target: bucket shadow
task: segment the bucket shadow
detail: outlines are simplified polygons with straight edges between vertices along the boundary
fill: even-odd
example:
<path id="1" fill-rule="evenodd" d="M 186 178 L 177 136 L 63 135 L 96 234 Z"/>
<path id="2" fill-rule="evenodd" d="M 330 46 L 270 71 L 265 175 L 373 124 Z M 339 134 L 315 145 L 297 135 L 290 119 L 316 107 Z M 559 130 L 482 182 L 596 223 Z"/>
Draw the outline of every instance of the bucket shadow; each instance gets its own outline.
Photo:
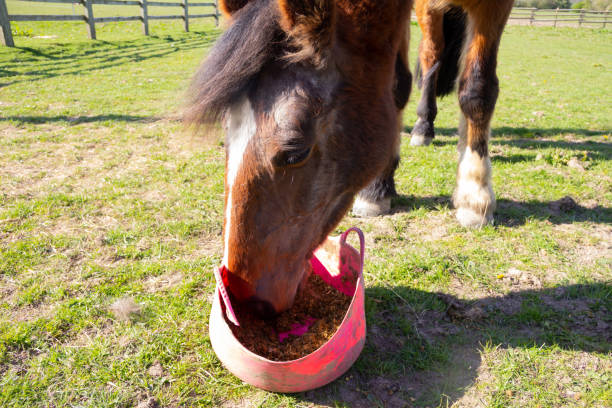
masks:
<path id="1" fill-rule="evenodd" d="M 341 406 L 360 407 L 394 407 L 449 406 L 462 397 L 477 378 L 483 344 L 501 348 L 524 348 L 557 346 L 565 350 L 607 353 L 612 350 L 612 331 L 608 329 L 612 323 L 611 308 L 612 284 L 592 283 L 583 285 L 561 286 L 549 289 L 525 289 L 500 297 L 487 297 L 471 301 L 466 301 L 446 294 L 426 292 L 403 286 L 389 287 L 371 287 L 366 290 L 366 309 L 368 329 L 366 345 L 360 358 L 350 371 L 328 386 L 297 395 L 300 400 L 331 407 Z"/>

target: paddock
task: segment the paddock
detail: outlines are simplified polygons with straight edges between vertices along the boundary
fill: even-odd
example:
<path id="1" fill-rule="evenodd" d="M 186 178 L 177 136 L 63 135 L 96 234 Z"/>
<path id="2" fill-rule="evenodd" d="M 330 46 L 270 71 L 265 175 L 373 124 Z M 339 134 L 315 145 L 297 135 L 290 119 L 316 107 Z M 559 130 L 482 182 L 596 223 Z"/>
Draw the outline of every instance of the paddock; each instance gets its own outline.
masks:
<path id="1" fill-rule="evenodd" d="M 186 34 L 180 21 L 150 23 L 151 36 L 142 36 L 142 22 L 103 23 L 96 25 L 98 41 L 87 39 L 87 24 L 66 22 L 19 22 L 14 29 L 15 48 L 0 47 L 0 355 L 0 406 L 177 407 L 182 406 L 261 407 L 402 407 L 505 407 L 612 406 L 612 336 L 612 120 L 610 30 L 508 25 L 501 42 L 498 71 L 501 91 L 492 125 L 491 152 L 498 205 L 494 225 L 477 230 L 462 229 L 454 219 L 450 198 L 455 183 L 458 107 L 453 95 L 439 101 L 438 135 L 430 147 L 411 147 L 404 137 L 396 179 L 398 194 L 390 215 L 368 219 L 346 216 L 335 232 L 358 225 L 366 234 L 366 308 L 368 331 L 365 349 L 353 369 L 326 388 L 294 395 L 268 393 L 249 387 L 224 370 L 211 349 L 207 324 L 215 284 L 212 269 L 222 261 L 224 151 L 220 135 L 197 136 L 177 119 L 189 80 L 220 32 L 213 19 L 195 22 Z M 415 87 L 404 115 L 405 132 L 414 121 L 419 92 Z M 413 23 L 410 58 L 414 64 L 420 33 Z"/>

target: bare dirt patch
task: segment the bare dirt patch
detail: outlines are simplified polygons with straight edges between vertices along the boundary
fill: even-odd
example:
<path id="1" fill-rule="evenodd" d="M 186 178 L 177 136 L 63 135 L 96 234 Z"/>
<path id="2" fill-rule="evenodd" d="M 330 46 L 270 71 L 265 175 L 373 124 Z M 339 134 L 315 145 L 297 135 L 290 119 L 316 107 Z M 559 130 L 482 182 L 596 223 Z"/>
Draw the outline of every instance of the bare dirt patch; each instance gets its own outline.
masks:
<path id="1" fill-rule="evenodd" d="M 175 158 L 188 158 L 208 147 L 189 132 L 171 132 L 167 135 L 169 124 L 166 120 L 134 127 L 128 126 L 124 131 L 131 133 L 161 132 L 164 136 L 151 138 L 145 136 L 119 140 L 113 139 L 112 129 L 91 124 L 83 125 L 77 134 L 69 128 L 57 125 L 38 125 L 35 131 L 11 127 L 0 130 L 6 136 L 4 142 L 26 138 L 33 140 L 18 144 L 14 152 L 28 152 L 28 159 L 9 160 L 0 170 L 0 175 L 10 182 L 4 192 L 8 197 L 30 195 L 34 197 L 60 186 L 71 186 L 72 191 L 90 191 L 101 188 L 107 179 L 117 179 L 133 173 L 146 172 L 149 167 L 157 164 L 153 157 L 155 152 L 171 152 Z M 49 141 L 44 137 L 37 141 L 37 137 L 49 132 L 62 136 L 61 142 Z M 160 199 L 160 195 L 152 195 L 148 197 L 154 201 Z M 82 140 L 82 133 L 87 135 L 86 140 Z"/>
<path id="2" fill-rule="evenodd" d="M 475 282 L 467 282 L 453 275 L 445 291 L 445 292 L 457 298 L 468 300 L 476 300 L 490 296 L 502 296 L 499 293 L 494 291 L 489 287 L 478 284 Z"/>
<path id="3" fill-rule="evenodd" d="M 262 406 L 269 397 L 269 395 L 263 391 L 254 391 L 249 397 L 238 400 L 226 400 L 218 407 L 223 408 L 246 408 L 257 407 Z"/>
<path id="4" fill-rule="evenodd" d="M 160 406 L 159 402 L 153 397 L 150 397 L 138 403 L 137 408 L 159 408 Z"/>
<path id="5" fill-rule="evenodd" d="M 587 224 L 579 223 L 556 225 L 553 228 L 559 245 L 564 253 L 569 255 L 577 265 L 592 266 L 601 263 L 606 263 L 612 266 L 612 229 L 611 225 L 594 223 Z M 610 279 L 610 274 L 601 269 L 601 274 L 597 274 L 592 278 L 599 279 Z"/>
<path id="6" fill-rule="evenodd" d="M 574 211 L 578 208 L 578 205 L 574 199 L 570 196 L 566 196 L 558 200 L 553 201 L 548 204 L 549 209 L 551 210 L 553 214 L 557 215 Z"/>
<path id="7" fill-rule="evenodd" d="M 195 259 L 210 256 L 218 256 L 222 255 L 223 249 L 223 239 L 220 232 L 216 234 L 202 234 L 198 239 L 197 250 L 192 254 L 187 257 L 190 259 Z"/>
<path id="8" fill-rule="evenodd" d="M 500 279 L 509 289 L 514 291 L 518 290 L 531 289 L 537 289 L 542 287 L 542 282 L 535 274 L 515 268 L 509 268 L 505 273 L 498 275 L 498 279 Z"/>
<path id="9" fill-rule="evenodd" d="M 45 303 L 34 306 L 29 305 L 22 307 L 9 311 L 9 321 L 18 322 L 29 322 L 34 321 L 41 318 L 48 318 L 52 316 L 54 312 L 56 306 L 52 304 L 43 304 Z"/>
<path id="10" fill-rule="evenodd" d="M 408 245 L 418 245 L 424 242 L 434 242 L 446 239 L 451 236 L 449 229 L 454 225 L 452 215 L 450 211 L 433 212 L 424 217 L 411 217 L 405 212 L 399 210 L 391 214 L 367 219 L 357 218 L 351 218 L 344 221 L 348 225 L 354 225 L 361 228 L 365 231 L 366 247 L 375 249 L 382 247 L 391 252 L 404 251 Z"/>
<path id="11" fill-rule="evenodd" d="M 153 293 L 162 291 L 170 289 L 181 283 L 183 279 L 183 275 L 179 272 L 170 272 L 160 276 L 155 276 L 150 278 L 144 283 L 146 288 L 149 293 Z"/>

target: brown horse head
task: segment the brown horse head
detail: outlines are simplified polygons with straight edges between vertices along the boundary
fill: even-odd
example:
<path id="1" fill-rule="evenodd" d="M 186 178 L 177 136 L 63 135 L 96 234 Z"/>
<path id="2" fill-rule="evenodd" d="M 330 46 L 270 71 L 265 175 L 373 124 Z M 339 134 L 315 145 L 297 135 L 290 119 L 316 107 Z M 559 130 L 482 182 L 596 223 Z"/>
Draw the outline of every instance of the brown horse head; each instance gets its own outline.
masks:
<path id="1" fill-rule="evenodd" d="M 229 290 L 238 300 L 251 301 L 264 316 L 280 312 L 292 306 L 296 292 L 305 275 L 312 252 L 335 227 L 350 207 L 356 194 L 384 169 L 394 152 L 397 129 L 397 112 L 392 91 L 396 56 L 411 2 L 398 0 L 251 0 L 231 1 L 221 1 L 222 10 L 230 16 L 231 25 L 219 39 L 194 79 L 191 103 L 187 115 L 189 122 L 204 123 L 222 119 L 227 133 L 225 142 L 226 152 L 224 250 L 223 262 L 229 271 Z"/>

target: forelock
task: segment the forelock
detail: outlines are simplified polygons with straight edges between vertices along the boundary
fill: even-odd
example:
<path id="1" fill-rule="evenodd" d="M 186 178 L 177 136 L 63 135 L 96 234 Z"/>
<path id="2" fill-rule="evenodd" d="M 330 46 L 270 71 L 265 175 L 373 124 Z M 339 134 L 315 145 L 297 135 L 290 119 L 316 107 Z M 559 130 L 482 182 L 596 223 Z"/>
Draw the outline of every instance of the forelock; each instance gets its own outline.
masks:
<path id="1" fill-rule="evenodd" d="M 219 119 L 229 107 L 239 99 L 248 89 L 264 66 L 270 61 L 276 58 L 278 44 L 284 39 L 278 23 L 277 9 L 273 0 L 252 0 L 244 7 L 233 15 L 233 24 L 218 40 L 192 81 L 188 98 L 188 104 L 185 114 L 185 120 L 189 123 L 203 124 L 213 122 Z"/>

